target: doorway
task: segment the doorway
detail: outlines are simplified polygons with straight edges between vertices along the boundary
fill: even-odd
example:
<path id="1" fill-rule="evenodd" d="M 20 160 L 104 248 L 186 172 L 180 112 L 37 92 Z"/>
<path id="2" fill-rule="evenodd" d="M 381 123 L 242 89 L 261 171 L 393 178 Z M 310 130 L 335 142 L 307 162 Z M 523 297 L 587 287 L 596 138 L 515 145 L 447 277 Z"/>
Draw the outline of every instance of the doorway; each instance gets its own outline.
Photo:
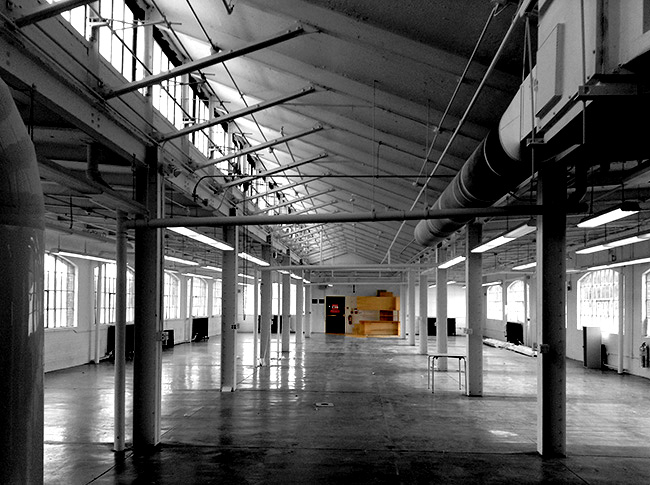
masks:
<path id="1" fill-rule="evenodd" d="M 331 333 L 344 334 L 346 330 L 345 327 L 345 296 L 326 296 L 326 317 L 325 321 L 326 327 L 325 329 L 326 333 Z"/>

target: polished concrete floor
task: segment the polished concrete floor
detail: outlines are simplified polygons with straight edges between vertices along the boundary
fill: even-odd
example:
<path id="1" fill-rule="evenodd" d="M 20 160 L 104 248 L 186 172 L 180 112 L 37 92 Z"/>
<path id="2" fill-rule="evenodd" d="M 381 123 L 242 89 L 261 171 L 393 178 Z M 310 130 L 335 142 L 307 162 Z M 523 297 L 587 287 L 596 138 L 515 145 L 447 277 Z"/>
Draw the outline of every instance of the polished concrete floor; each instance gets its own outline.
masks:
<path id="1" fill-rule="evenodd" d="M 237 392 L 219 393 L 219 338 L 174 347 L 163 354 L 162 444 L 155 452 L 141 457 L 130 451 L 120 455 L 112 452 L 113 366 L 109 363 L 82 366 L 45 375 L 45 484 L 183 484 L 206 483 L 252 484 L 481 483 L 555 483 L 650 484 L 650 381 L 609 371 L 588 370 L 574 360 L 568 363 L 567 408 L 567 458 L 543 460 L 536 452 L 536 358 L 484 345 L 484 397 L 466 397 L 459 391 L 455 360 L 449 364 L 450 372 L 436 372 L 434 394 L 427 387 L 426 356 L 418 355 L 418 349 L 397 338 L 360 338 L 317 334 L 278 359 L 275 352 L 271 367 L 253 369 L 252 334 L 240 335 L 238 358 L 239 386 Z M 465 337 L 451 337 L 449 350 L 464 350 Z M 127 403 L 131 402 L 132 367 L 128 367 Z M 131 441 L 131 423 L 128 419 L 127 441 Z M 430 337 L 429 346 L 435 349 L 435 337 Z"/>

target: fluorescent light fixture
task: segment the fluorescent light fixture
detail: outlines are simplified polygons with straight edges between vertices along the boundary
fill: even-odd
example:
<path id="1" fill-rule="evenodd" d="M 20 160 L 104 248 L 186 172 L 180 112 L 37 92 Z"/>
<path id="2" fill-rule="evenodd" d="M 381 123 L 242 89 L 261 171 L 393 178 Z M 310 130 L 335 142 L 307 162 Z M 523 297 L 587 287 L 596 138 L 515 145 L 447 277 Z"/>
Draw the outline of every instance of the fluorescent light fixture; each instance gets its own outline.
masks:
<path id="1" fill-rule="evenodd" d="M 487 287 L 491 286 L 500 285 L 502 284 L 501 281 L 494 281 L 492 282 L 483 283 L 482 286 L 483 287 Z"/>
<path id="2" fill-rule="evenodd" d="M 303 279 L 303 283 L 306 284 L 311 284 L 311 282 L 309 280 L 305 279 Z"/>
<path id="3" fill-rule="evenodd" d="M 447 281 L 447 285 L 450 285 L 458 283 L 454 280 L 449 280 L 451 281 Z"/>
<path id="4" fill-rule="evenodd" d="M 261 259 L 251 255 L 245 252 L 241 252 L 237 255 L 241 258 L 249 261 L 260 266 L 268 266 L 271 264 L 270 263 Z"/>
<path id="5" fill-rule="evenodd" d="M 189 277 L 194 277 L 204 279 L 212 279 L 208 276 L 201 275 L 194 273 L 182 273 L 180 274 Z"/>
<path id="6" fill-rule="evenodd" d="M 466 260 L 466 256 L 458 256 L 454 258 L 443 263 L 438 266 L 439 269 L 446 269 L 455 265 L 461 263 Z"/>
<path id="7" fill-rule="evenodd" d="M 636 235 L 600 244 L 595 246 L 583 248 L 576 251 L 576 254 L 589 254 L 614 248 L 637 243 L 646 241 L 650 239 L 650 233 L 645 233 L 647 234 Z"/>
<path id="8" fill-rule="evenodd" d="M 169 230 L 216 248 L 222 250 L 227 251 L 231 251 L 235 248 L 227 244 L 185 227 L 168 227 Z"/>
<path id="9" fill-rule="evenodd" d="M 289 271 L 283 270 L 278 270 L 277 269 L 278 273 L 283 274 L 289 274 Z"/>
<path id="10" fill-rule="evenodd" d="M 109 263 L 115 263 L 115 260 L 84 254 L 75 253 L 71 252 L 63 251 L 57 251 L 53 253 L 62 256 L 72 257 L 80 259 L 84 259 L 94 261 Z"/>
<path id="11" fill-rule="evenodd" d="M 592 271 L 604 269 L 610 269 L 614 268 L 640 264 L 650 263 L 650 258 L 641 258 L 641 259 L 612 263 L 610 264 L 591 267 L 585 269 L 584 271 Z"/>
<path id="12" fill-rule="evenodd" d="M 640 209 L 638 203 L 629 201 L 625 201 L 619 205 L 605 211 L 600 212 L 587 217 L 577 224 L 577 227 L 584 228 L 590 228 L 597 227 L 622 218 L 638 213 Z"/>
<path id="13" fill-rule="evenodd" d="M 436 284 L 432 284 L 427 287 L 429 288 L 436 288 L 437 285 Z"/>
<path id="14" fill-rule="evenodd" d="M 238 276 L 243 278 L 250 279 L 254 279 L 254 277 L 252 276 L 241 273 L 239 273 Z"/>
<path id="15" fill-rule="evenodd" d="M 164 259 L 167 261 L 175 262 L 181 264 L 183 264 L 191 266 L 199 266 L 199 263 L 193 261 L 187 260 L 184 259 L 166 255 L 165 254 Z"/>
<path id="16" fill-rule="evenodd" d="M 220 268 L 209 265 L 205 265 L 207 266 L 203 266 L 203 269 L 209 270 L 211 271 L 222 272 L 222 269 Z"/>
<path id="17" fill-rule="evenodd" d="M 531 222 L 527 222 L 511 230 L 510 230 L 499 236 L 482 244 L 471 250 L 472 253 L 482 253 L 500 246 L 531 233 L 536 230 L 536 226 Z"/>
<path id="18" fill-rule="evenodd" d="M 302 276 L 299 276 L 293 273 L 291 273 L 291 278 L 298 280 L 302 280 L 303 279 Z"/>
<path id="19" fill-rule="evenodd" d="M 532 262 L 528 263 L 516 266 L 511 269 L 513 270 L 523 270 L 532 268 L 536 267 L 537 263 L 535 262 Z"/>

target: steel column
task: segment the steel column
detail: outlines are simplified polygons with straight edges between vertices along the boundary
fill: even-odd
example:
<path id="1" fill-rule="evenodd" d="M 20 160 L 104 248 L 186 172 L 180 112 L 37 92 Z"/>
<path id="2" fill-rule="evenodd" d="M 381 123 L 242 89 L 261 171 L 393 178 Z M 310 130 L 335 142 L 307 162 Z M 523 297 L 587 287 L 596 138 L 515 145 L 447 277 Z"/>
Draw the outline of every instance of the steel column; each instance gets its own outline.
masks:
<path id="1" fill-rule="evenodd" d="M 468 385 L 467 392 L 468 396 L 483 396 L 483 331 L 484 323 L 482 281 L 482 254 L 468 252 L 466 262 L 466 309 L 468 334 L 467 335 L 467 381 Z M 482 226 L 477 223 L 467 225 L 466 240 L 466 247 L 471 248 L 480 244 L 482 236 Z M 437 328 L 446 334 L 446 320 L 442 325 L 444 329 Z"/>
<path id="2" fill-rule="evenodd" d="M 124 212 L 118 210 L 117 215 L 116 244 L 116 298 L 115 305 L 116 309 L 114 371 L 114 451 L 121 452 L 125 449 L 126 393 L 126 323 L 127 301 L 127 233 L 124 227 L 126 216 Z"/>
<path id="3" fill-rule="evenodd" d="M 272 275 L 271 271 L 261 271 L 261 307 L 260 330 L 261 335 L 260 340 L 260 357 L 262 365 L 266 366 L 270 366 L 271 340 L 272 302 Z M 262 259 L 270 263 L 271 250 L 270 240 L 262 246 Z"/>
<path id="4" fill-rule="evenodd" d="M 158 444 L 160 439 L 160 415 L 161 393 L 162 349 L 161 337 L 162 325 L 161 302 L 163 258 L 162 230 L 150 228 L 140 228 L 136 230 L 135 263 L 135 321 L 139 323 L 135 328 L 135 345 L 133 387 L 133 445 L 136 450 L 145 450 Z M 147 156 L 151 171 L 141 167 L 136 173 L 136 197 L 147 205 L 152 215 L 162 215 L 162 180 L 157 171 L 157 152 L 155 148 L 149 148 Z"/>
<path id="5" fill-rule="evenodd" d="M 564 164 L 555 163 L 542 168 L 540 172 L 538 184 L 538 203 L 546 207 L 546 212 L 537 219 L 537 273 L 539 281 L 537 291 L 538 341 L 541 350 L 537 357 L 538 371 L 538 436 L 537 451 L 545 457 L 566 456 L 566 359 L 565 296 L 566 252 L 566 176 Z"/>
<path id="6" fill-rule="evenodd" d="M 289 273 L 282 274 L 282 327 L 281 331 L 282 339 L 282 352 L 289 352 L 290 348 L 290 322 L 291 300 L 291 277 Z"/>
<path id="7" fill-rule="evenodd" d="M 295 340 L 297 345 L 303 343 L 303 324 L 304 302 L 304 289 L 302 276 L 304 271 L 300 270 L 296 274 L 302 278 L 297 280 L 296 289 L 296 336 Z"/>
<path id="8" fill-rule="evenodd" d="M 419 353 L 426 356 L 428 352 L 428 322 L 427 318 L 428 314 L 428 279 L 427 275 L 421 273 L 419 281 L 419 313 L 420 317 L 419 338 Z"/>
<path id="9" fill-rule="evenodd" d="M 416 315 L 415 307 L 415 272 L 409 270 L 408 275 L 408 344 L 414 347 L 415 343 L 415 313 Z"/>
<path id="10" fill-rule="evenodd" d="M 221 390 L 224 392 L 236 390 L 236 351 L 237 329 L 237 317 L 238 261 L 237 250 L 233 251 L 223 251 L 222 256 L 222 306 L 221 345 Z M 238 249 L 237 232 L 237 227 L 224 228 L 224 242 Z"/>

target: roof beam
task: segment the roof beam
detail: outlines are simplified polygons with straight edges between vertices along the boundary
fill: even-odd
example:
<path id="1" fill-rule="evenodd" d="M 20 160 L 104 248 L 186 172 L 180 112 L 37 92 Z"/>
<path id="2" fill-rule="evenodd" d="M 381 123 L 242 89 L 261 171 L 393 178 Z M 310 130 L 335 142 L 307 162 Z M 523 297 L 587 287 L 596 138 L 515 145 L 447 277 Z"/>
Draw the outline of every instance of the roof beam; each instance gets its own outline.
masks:
<path id="1" fill-rule="evenodd" d="M 13 21 L 18 28 L 21 28 L 56 16 L 71 9 L 91 3 L 96 0 L 64 0 L 47 6 L 46 6 L 35 11 L 18 18 Z"/>
<path id="2" fill-rule="evenodd" d="M 284 165 L 274 168 L 253 176 L 244 177 L 225 184 L 221 186 L 221 189 L 224 189 L 242 184 L 256 179 L 265 177 L 297 167 L 324 158 L 329 154 L 326 153 L 322 153 L 317 156 L 295 162 L 290 164 Z"/>
<path id="3" fill-rule="evenodd" d="M 264 197 L 296 187 L 301 185 L 305 185 L 314 181 L 318 180 L 322 178 L 322 176 L 318 176 L 316 177 L 312 177 L 292 183 L 287 185 L 281 186 L 263 193 L 253 195 L 237 201 L 235 201 L 236 204 L 248 202 L 254 200 L 258 198 Z"/>
<path id="4" fill-rule="evenodd" d="M 164 81 L 208 67 L 234 59 L 251 53 L 286 41 L 294 38 L 306 32 L 302 26 L 298 26 L 257 42 L 254 42 L 241 48 L 213 54 L 204 58 L 189 62 L 168 71 L 158 74 L 145 77 L 144 79 L 125 84 L 121 86 L 108 91 L 105 95 L 105 99 L 109 99 L 150 86 L 161 83 Z"/>
<path id="5" fill-rule="evenodd" d="M 268 108 L 276 106 L 298 98 L 314 92 L 316 88 L 309 86 L 291 94 L 279 97 L 272 100 L 261 102 L 238 111 L 200 123 L 163 135 L 158 138 L 161 141 L 167 141 L 201 130 L 211 127 L 218 124 L 230 122 L 238 118 L 252 114 Z"/>
<path id="6" fill-rule="evenodd" d="M 307 200 L 327 194 L 336 190 L 332 187 L 331 189 L 323 190 L 312 194 L 308 194 L 304 196 L 291 200 L 272 206 L 266 208 L 259 211 L 258 213 L 264 213 L 287 206 Z"/>
<path id="7" fill-rule="evenodd" d="M 317 125 L 310 129 L 301 131 L 297 133 L 278 138 L 255 146 L 249 147 L 232 154 L 217 159 L 213 159 L 208 163 L 203 164 L 194 169 L 194 172 L 213 165 L 219 163 L 262 150 L 283 143 L 317 132 L 323 129 L 323 125 Z"/>
<path id="8" fill-rule="evenodd" d="M 299 211 L 293 212 L 290 214 L 295 215 L 302 214 L 310 211 L 326 207 L 331 206 L 334 204 L 331 200 L 330 202 L 327 202 L 307 208 L 303 209 Z M 276 217 L 278 216 L 273 216 Z"/>

